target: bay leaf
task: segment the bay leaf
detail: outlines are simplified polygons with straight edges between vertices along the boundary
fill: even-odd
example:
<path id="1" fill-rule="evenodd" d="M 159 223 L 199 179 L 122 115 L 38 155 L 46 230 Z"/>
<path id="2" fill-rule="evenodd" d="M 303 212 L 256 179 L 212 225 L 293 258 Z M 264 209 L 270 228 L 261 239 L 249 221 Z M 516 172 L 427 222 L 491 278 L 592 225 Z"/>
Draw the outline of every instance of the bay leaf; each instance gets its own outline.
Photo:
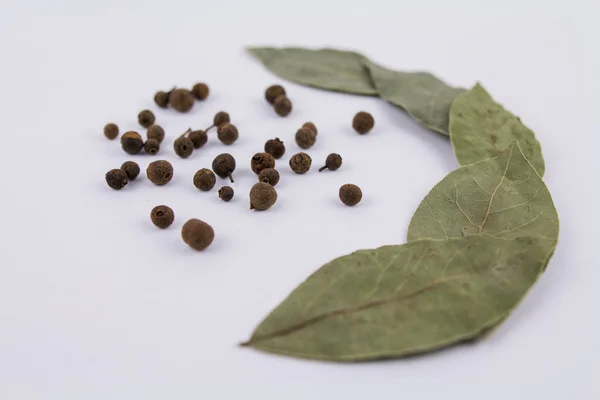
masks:
<path id="1" fill-rule="evenodd" d="M 380 66 L 364 58 L 363 63 L 368 70 L 372 81 L 380 97 L 392 104 L 400 107 L 419 122 L 437 132 L 448 135 L 449 114 L 451 105 L 455 97 L 466 90 L 450 86 L 430 73 L 426 72 L 406 72 L 391 70 Z"/>
<path id="2" fill-rule="evenodd" d="M 444 240 L 427 239 L 396 246 L 387 246 L 372 250 L 362 250 L 336 259 L 324 265 L 297 288 L 257 327 L 250 340 L 243 344 L 263 351 L 296 357 L 337 361 L 355 361 L 395 357 L 431 351 L 477 337 L 495 324 L 518 304 L 536 280 L 547 257 L 546 248 L 536 236 L 507 239 L 483 235 L 474 236 Z"/>
<path id="3" fill-rule="evenodd" d="M 517 140 L 526 158 L 533 166 L 540 176 L 544 175 L 545 167 L 540 144 L 537 140 L 533 131 L 523 124 L 521 120 L 495 101 L 478 82 L 472 89 L 457 96 L 450 109 L 450 137 L 456 158 L 461 165 L 469 164 L 496 156 L 514 140 Z"/>
<path id="4" fill-rule="evenodd" d="M 354 52 L 329 49 L 321 49 L 315 50 L 291 47 L 287 48 L 253 47 L 247 49 L 251 54 L 264 64 L 268 70 L 285 79 L 304 85 L 327 90 L 362 95 L 378 95 L 372 84 L 368 73 L 362 63 L 363 56 Z"/>

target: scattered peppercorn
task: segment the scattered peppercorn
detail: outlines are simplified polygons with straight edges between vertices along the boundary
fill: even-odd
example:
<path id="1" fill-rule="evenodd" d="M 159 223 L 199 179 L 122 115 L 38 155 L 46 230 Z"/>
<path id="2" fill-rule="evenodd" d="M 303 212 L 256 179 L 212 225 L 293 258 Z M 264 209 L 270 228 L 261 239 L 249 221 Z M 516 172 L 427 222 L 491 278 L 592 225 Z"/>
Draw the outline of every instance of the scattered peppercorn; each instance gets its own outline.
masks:
<path id="1" fill-rule="evenodd" d="M 259 173 L 258 178 L 259 182 L 262 182 L 270 184 L 272 186 L 274 186 L 279 182 L 280 176 L 277 170 L 273 168 L 267 168 L 265 169 L 264 169 Z"/>
<path id="2" fill-rule="evenodd" d="M 185 223 L 182 228 L 182 238 L 184 242 L 194 249 L 200 251 L 208 247 L 214 241 L 214 230 L 210 225 L 198 219 L 191 219 Z"/>
<path id="3" fill-rule="evenodd" d="M 146 171 L 147 177 L 151 182 L 157 185 L 165 185 L 172 179 L 173 175 L 173 169 L 172 164 L 165 160 L 159 160 L 153 162 L 149 164 Z"/>
<path id="4" fill-rule="evenodd" d="M 214 159 L 212 164 L 212 168 L 215 174 L 222 178 L 228 177 L 233 184 L 234 181 L 232 175 L 236 167 L 236 162 L 234 158 L 230 153 L 224 153 L 219 155 Z"/>
<path id="5" fill-rule="evenodd" d="M 132 161 L 126 161 L 121 165 L 120 169 L 124 171 L 126 173 L 128 180 L 135 180 L 139 174 L 140 172 L 140 168 L 138 164 Z"/>
<path id="6" fill-rule="evenodd" d="M 119 190 L 126 186 L 128 182 L 128 178 L 126 173 L 120 169 L 113 169 L 106 173 L 105 178 L 108 186 L 115 190 Z"/>
<path id="7" fill-rule="evenodd" d="M 224 111 L 219 111 L 221 112 L 216 113 L 213 119 L 213 127 L 217 127 L 217 128 L 226 123 L 230 123 L 230 117 L 228 113 Z"/>
<path id="8" fill-rule="evenodd" d="M 203 147 L 207 142 L 208 138 L 206 132 L 202 130 L 197 130 L 189 132 L 188 136 L 191 141 L 192 141 L 193 145 L 194 148 L 197 149 Z"/>
<path id="9" fill-rule="evenodd" d="M 204 168 L 196 172 L 193 179 L 194 186 L 203 191 L 209 191 L 215 186 L 216 180 L 215 174 L 211 170 Z"/>
<path id="10" fill-rule="evenodd" d="M 309 128 L 300 128 L 296 133 L 295 140 L 299 147 L 303 149 L 307 149 L 313 146 L 316 140 L 316 134 Z"/>
<path id="11" fill-rule="evenodd" d="M 117 137 L 119 133 L 119 129 L 117 125 L 113 123 L 110 123 L 104 126 L 104 134 L 108 139 L 113 140 Z"/>
<path id="12" fill-rule="evenodd" d="M 326 160 L 325 165 L 319 169 L 319 173 L 326 169 L 328 169 L 332 171 L 339 169 L 342 164 L 342 158 L 339 154 L 333 153 L 332 153 L 327 156 Z"/>
<path id="13" fill-rule="evenodd" d="M 218 194 L 219 198 L 226 202 L 228 202 L 233 198 L 234 194 L 234 189 L 229 186 L 224 186 L 219 189 Z"/>
<path id="14" fill-rule="evenodd" d="M 148 154 L 153 155 L 157 154 L 159 152 L 160 148 L 160 143 L 155 139 L 148 139 L 145 143 L 144 145 L 144 149 Z"/>
<path id="15" fill-rule="evenodd" d="M 131 131 L 127 131 L 121 138 L 121 143 L 123 150 L 129 154 L 134 155 L 139 153 L 142 149 L 144 144 L 141 136 L 137 132 Z"/>
<path id="16" fill-rule="evenodd" d="M 280 158 L 284 155 L 285 151 L 285 147 L 283 143 L 279 138 L 274 138 L 276 139 L 271 139 L 266 142 L 264 148 L 265 152 L 272 155 L 275 159 L 279 159 Z"/>
<path id="17" fill-rule="evenodd" d="M 192 92 L 194 96 L 197 100 L 204 100 L 208 97 L 209 93 L 209 87 L 204 83 L 196 83 L 193 87 Z"/>
<path id="18" fill-rule="evenodd" d="M 169 207 L 165 205 L 160 205 L 153 208 L 150 214 L 151 219 L 155 226 L 159 228 L 164 229 L 168 227 L 173 223 L 174 219 L 174 214 L 173 210 Z"/>
<path id="19" fill-rule="evenodd" d="M 317 128 L 315 124 L 311 122 L 307 122 L 302 125 L 302 128 L 307 128 L 312 130 L 317 136 L 318 132 Z"/>
<path id="20" fill-rule="evenodd" d="M 282 117 L 289 115 L 292 110 L 292 104 L 290 100 L 284 95 L 279 95 L 276 99 L 274 103 L 274 108 L 277 114 Z"/>
<path id="21" fill-rule="evenodd" d="M 280 85 L 272 85 L 267 88 L 265 92 L 265 97 L 266 99 L 270 104 L 274 104 L 276 98 L 282 95 L 286 96 L 286 92 L 284 88 Z"/>
<path id="22" fill-rule="evenodd" d="M 155 121 L 155 117 L 153 113 L 149 110 L 142 110 L 138 115 L 138 121 L 144 128 L 148 128 L 152 125 L 153 125 Z"/>
<path id="23" fill-rule="evenodd" d="M 167 108 L 169 103 L 169 100 L 170 92 L 159 91 L 154 95 L 154 100 L 157 106 L 161 108 Z"/>
<path id="24" fill-rule="evenodd" d="M 176 139 L 174 143 L 174 149 L 176 154 L 182 158 L 188 158 L 192 153 L 194 149 L 194 145 L 190 138 L 186 137 L 187 136 L 183 136 Z"/>
<path id="25" fill-rule="evenodd" d="M 353 206 L 357 204 L 361 201 L 362 197 L 362 193 L 361 189 L 357 186 L 353 184 L 345 184 L 340 187 L 339 192 L 339 198 L 345 205 L 349 206 Z"/>
<path id="26" fill-rule="evenodd" d="M 312 161 L 311 157 L 307 153 L 301 152 L 296 154 L 290 158 L 289 164 L 291 168 L 294 172 L 298 174 L 302 174 L 306 173 L 310 169 Z"/>
<path id="27" fill-rule="evenodd" d="M 164 139 L 165 134 L 164 130 L 161 126 L 157 125 L 153 125 L 148 128 L 147 135 L 147 139 L 154 139 L 161 143 Z"/>
<path id="28" fill-rule="evenodd" d="M 195 99 L 191 92 L 186 89 L 179 88 L 172 91 L 169 96 L 169 102 L 172 107 L 176 110 L 183 113 L 187 112 L 193 107 Z"/>
<path id="29" fill-rule="evenodd" d="M 270 184 L 263 182 L 259 182 L 254 184 L 250 192 L 250 209 L 261 210 L 259 211 L 265 210 L 269 208 L 276 202 L 277 198 L 277 193 L 275 189 Z"/>
<path id="30" fill-rule="evenodd" d="M 275 168 L 275 160 L 271 154 L 265 153 L 256 153 L 251 160 L 251 167 L 254 172 L 258 175 L 263 169 L 270 168 Z"/>
<path id="31" fill-rule="evenodd" d="M 367 112 L 361 111 L 356 114 L 353 120 L 352 125 L 355 130 L 360 134 L 365 134 L 369 132 L 373 128 L 374 124 L 374 119 L 371 114 Z"/>
<path id="32" fill-rule="evenodd" d="M 229 123 L 225 123 L 220 125 L 218 129 L 218 137 L 221 142 L 227 145 L 231 145 L 238 139 L 239 135 L 238 131 L 235 125 Z"/>

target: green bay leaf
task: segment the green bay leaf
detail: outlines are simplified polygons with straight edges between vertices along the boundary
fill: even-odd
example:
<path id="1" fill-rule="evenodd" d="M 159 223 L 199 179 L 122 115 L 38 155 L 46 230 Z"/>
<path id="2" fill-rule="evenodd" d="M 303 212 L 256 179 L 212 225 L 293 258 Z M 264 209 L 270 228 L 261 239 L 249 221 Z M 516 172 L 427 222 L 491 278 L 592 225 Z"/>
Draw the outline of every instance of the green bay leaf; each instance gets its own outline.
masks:
<path id="1" fill-rule="evenodd" d="M 544 175 L 545 167 L 540 144 L 537 140 L 532 130 L 525 126 L 520 119 L 505 109 L 493 99 L 485 89 L 478 83 L 470 90 L 457 96 L 450 109 L 450 137 L 455 154 L 459 164 L 464 165 L 469 164 L 496 156 L 510 144 L 513 140 L 517 140 L 525 156 L 537 171 L 540 176 Z"/>
<path id="2" fill-rule="evenodd" d="M 444 240 L 427 239 L 396 246 L 387 246 L 372 250 L 362 250 L 336 259 L 323 266 L 297 288 L 257 327 L 250 340 L 243 345 L 269 352 L 297 357 L 337 361 L 355 361 L 403 356 L 430 351 L 477 337 L 503 319 L 521 300 L 536 280 L 547 259 L 547 248 L 539 237 L 525 237 L 506 239 L 483 235 Z"/>
<path id="3" fill-rule="evenodd" d="M 363 95 L 377 95 L 377 92 L 371 83 L 368 73 L 362 63 L 364 56 L 354 52 L 329 49 L 321 49 L 315 50 L 299 48 L 292 48 L 251 47 L 247 50 L 265 65 L 270 71 L 283 78 L 301 84 L 326 90 Z"/>

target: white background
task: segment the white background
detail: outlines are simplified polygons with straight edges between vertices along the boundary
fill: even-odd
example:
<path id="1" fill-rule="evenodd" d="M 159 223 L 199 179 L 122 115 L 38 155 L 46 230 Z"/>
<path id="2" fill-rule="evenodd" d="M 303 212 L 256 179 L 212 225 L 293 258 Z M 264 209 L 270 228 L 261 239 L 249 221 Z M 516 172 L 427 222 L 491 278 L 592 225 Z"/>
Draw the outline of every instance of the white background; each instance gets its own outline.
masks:
<path id="1" fill-rule="evenodd" d="M 600 395 L 599 344 L 598 184 L 600 137 L 598 125 L 600 78 L 598 3 L 593 1 L 410 1 L 158 1 L 108 0 L 100 1 L 2 1 L 0 17 L 0 206 L 0 399 L 396 399 L 593 399 Z M 547 168 L 545 177 L 561 217 L 560 243 L 546 273 L 509 320 L 487 340 L 416 358 L 357 364 L 336 364 L 292 359 L 237 347 L 237 343 L 248 338 L 256 324 L 313 270 L 331 259 L 360 248 L 402 243 L 413 211 L 432 186 L 457 166 L 448 139 L 421 127 L 399 110 L 378 99 L 330 93 L 281 81 L 242 51 L 247 44 L 356 48 L 383 65 L 404 70 L 427 69 L 454 85 L 469 87 L 477 80 L 536 131 L 543 148 Z M 133 157 L 144 169 L 153 157 L 125 155 L 118 144 L 103 138 L 102 127 L 113 120 L 123 130 L 138 129 L 137 112 L 153 107 L 153 92 L 176 85 L 189 87 L 198 80 L 210 83 L 211 97 L 187 115 L 158 109 L 157 120 L 168 133 L 159 157 L 173 162 L 176 176 L 168 186 L 155 187 L 143 176 L 118 193 L 105 185 L 104 173 Z M 255 179 L 248 161 L 267 139 L 278 136 L 287 144 L 286 158 L 277 164 L 282 175 L 277 205 L 263 213 L 249 211 L 247 193 Z M 171 141 L 188 127 L 204 128 L 219 109 L 228 110 L 240 131 L 240 140 L 230 148 L 211 137 L 208 145 L 185 161 L 174 156 Z M 230 152 L 238 159 L 234 200 L 228 204 L 193 187 L 191 176 L 221 152 Z M 292 139 L 296 128 L 309 119 L 321 130 L 311 154 L 314 168 L 303 177 L 290 173 L 287 157 L 299 150 Z M 216 231 L 215 243 L 204 253 L 193 252 L 180 240 L 180 225 L 193 216 L 208 221 Z M 278 118 L 263 99 L 264 88 L 277 81 L 284 84 L 295 106 L 287 119 Z M 176 223 L 166 231 L 159 231 L 148 220 L 152 206 L 168 203 L 175 211 Z M 365 200 L 355 208 L 344 207 L 337 198 L 338 186 L 351 181 L 362 187 Z M 377 124 L 371 135 L 359 136 L 349 128 L 353 114 L 362 109 L 373 112 Z M 344 166 L 335 173 L 316 173 L 329 151 L 342 154 Z"/>

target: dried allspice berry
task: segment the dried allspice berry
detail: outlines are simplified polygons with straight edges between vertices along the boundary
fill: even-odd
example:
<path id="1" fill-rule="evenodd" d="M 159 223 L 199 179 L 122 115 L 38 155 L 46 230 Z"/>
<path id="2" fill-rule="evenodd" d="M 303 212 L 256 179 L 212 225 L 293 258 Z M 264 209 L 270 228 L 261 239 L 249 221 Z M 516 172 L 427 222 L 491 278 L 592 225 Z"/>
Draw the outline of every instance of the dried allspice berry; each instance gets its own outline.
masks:
<path id="1" fill-rule="evenodd" d="M 352 125 L 356 132 L 360 134 L 365 134 L 369 132 L 373 128 L 374 124 L 374 119 L 371 114 L 367 112 L 362 111 L 357 113 L 353 119 Z"/>
<path id="2" fill-rule="evenodd" d="M 214 127 L 218 127 L 217 128 L 224 124 L 228 123 L 231 121 L 230 116 L 227 112 L 223 111 L 221 111 L 216 113 L 213 119 L 213 126 L 210 128 Z"/>
<path id="3" fill-rule="evenodd" d="M 108 186 L 115 190 L 119 190 L 126 186 L 128 182 L 128 178 L 126 173 L 120 169 L 113 169 L 106 173 L 105 178 Z"/>
<path id="4" fill-rule="evenodd" d="M 149 139 L 145 142 L 144 147 L 144 149 L 147 153 L 151 155 L 155 155 L 159 152 L 160 148 L 160 143 L 155 139 Z"/>
<path id="5" fill-rule="evenodd" d="M 300 152 L 291 157 L 289 163 L 290 166 L 293 171 L 298 174 L 302 174 L 306 173 L 310 169 L 312 161 L 311 157 L 307 154 L 303 152 Z"/>
<path id="6" fill-rule="evenodd" d="M 193 182 L 195 187 L 203 191 L 209 191 L 215 186 L 216 180 L 215 174 L 210 169 L 204 168 L 196 172 L 193 178 Z"/>
<path id="7" fill-rule="evenodd" d="M 238 139 L 239 135 L 238 130 L 235 125 L 229 123 L 225 123 L 220 125 L 218 129 L 218 137 L 221 142 L 227 145 L 231 145 Z"/>
<path id="8" fill-rule="evenodd" d="M 164 130 L 161 126 L 157 125 L 153 125 L 148 128 L 147 133 L 147 139 L 154 139 L 161 143 L 164 139 L 165 134 Z"/>
<path id="9" fill-rule="evenodd" d="M 192 142 L 195 149 L 201 148 L 202 147 L 206 144 L 208 139 L 207 134 L 205 131 L 201 130 L 196 130 L 189 132 L 188 137 Z"/>
<path id="10" fill-rule="evenodd" d="M 303 149 L 307 149 L 313 146 L 316 141 L 316 134 L 311 129 L 307 128 L 300 128 L 296 133 L 295 140 L 299 147 Z"/>
<path id="11" fill-rule="evenodd" d="M 194 249 L 200 251 L 208 247 L 214 241 L 214 231 L 212 227 L 205 222 L 198 219 L 191 219 L 185 223 L 182 228 L 182 238 L 184 242 Z"/>
<path id="12" fill-rule="evenodd" d="M 270 184 L 272 186 L 274 186 L 279 182 L 280 176 L 277 170 L 273 168 L 266 168 L 261 171 L 258 176 L 258 181 Z"/>
<path id="13" fill-rule="evenodd" d="M 229 186 L 224 186 L 219 189 L 218 194 L 219 198 L 226 202 L 228 202 L 233 199 L 234 193 L 234 189 Z"/>
<path id="14" fill-rule="evenodd" d="M 292 110 L 292 104 L 290 100 L 284 95 L 279 95 L 281 96 L 277 97 L 274 103 L 274 108 L 277 114 L 282 117 L 289 115 Z"/>
<path id="15" fill-rule="evenodd" d="M 339 198 L 345 205 L 349 206 L 353 206 L 357 204 L 361 201 L 362 197 L 362 193 L 361 189 L 357 186 L 353 184 L 345 184 L 340 187 L 339 192 Z"/>
<path id="16" fill-rule="evenodd" d="M 197 100 L 205 100 L 209 95 L 209 87 L 204 83 L 196 83 L 193 87 L 192 92 L 194 96 Z"/>
<path id="17" fill-rule="evenodd" d="M 142 110 L 138 115 L 138 121 L 144 128 L 148 128 L 152 125 L 153 125 L 155 121 L 155 117 L 151 110 Z"/>
<path id="18" fill-rule="evenodd" d="M 266 89 L 265 93 L 265 97 L 269 104 L 274 104 L 275 100 L 281 95 L 285 96 L 286 92 L 284 88 L 280 85 L 271 85 Z"/>
<path id="19" fill-rule="evenodd" d="M 174 90 L 170 92 L 169 99 L 169 104 L 176 110 L 180 112 L 188 112 L 193 106 L 195 101 L 194 97 L 190 91 L 186 89 L 179 88 Z"/>
<path id="20" fill-rule="evenodd" d="M 108 139 L 113 140 L 117 137 L 119 133 L 119 129 L 117 125 L 113 123 L 110 123 L 105 125 L 104 130 L 104 134 Z"/>
<path id="21" fill-rule="evenodd" d="M 158 107 L 163 108 L 167 108 L 169 104 L 169 97 L 171 92 L 158 91 L 155 95 L 154 97 L 154 101 Z"/>
<path id="22" fill-rule="evenodd" d="M 192 153 L 194 149 L 194 145 L 190 138 L 185 136 L 181 136 L 175 140 L 174 144 L 174 148 L 175 152 L 179 157 L 184 158 L 188 158 Z"/>
<path id="23" fill-rule="evenodd" d="M 275 189 L 270 184 L 263 182 L 257 182 L 251 189 L 249 197 L 250 197 L 250 209 L 261 210 L 259 211 L 265 210 L 269 208 L 276 202 L 277 198 L 277 193 Z"/>
<path id="24" fill-rule="evenodd" d="M 135 180 L 139 174 L 140 172 L 140 168 L 138 164 L 133 161 L 126 161 L 121 165 L 120 169 L 122 170 L 126 173 L 128 180 Z"/>
<path id="25" fill-rule="evenodd" d="M 332 153 L 327 156 L 326 160 L 325 165 L 319 169 L 319 173 L 326 169 L 328 169 L 332 171 L 334 171 L 340 168 L 342 164 L 342 158 L 339 154 L 333 153 Z"/>
<path id="26" fill-rule="evenodd" d="M 151 182 L 157 185 L 165 185 L 172 179 L 173 175 L 173 169 L 172 164 L 165 160 L 159 160 L 153 162 L 149 164 L 146 171 L 147 177 Z"/>
<path id="27" fill-rule="evenodd" d="M 236 166 L 236 162 L 234 158 L 230 153 L 224 153 L 219 155 L 214 159 L 212 164 L 212 168 L 215 174 L 222 178 L 229 178 L 232 183 L 234 182 L 232 174 L 235 170 Z"/>
<path id="28" fill-rule="evenodd" d="M 314 133 L 316 136 L 318 133 L 318 132 L 317 128 L 315 124 L 311 122 L 305 122 L 302 126 L 302 128 L 306 128 L 311 129 Z"/>
<path id="29" fill-rule="evenodd" d="M 276 139 L 271 139 L 266 142 L 264 148 L 265 152 L 272 155 L 275 159 L 279 159 L 283 156 L 285 152 L 285 148 L 284 143 L 278 138 L 274 138 Z"/>
<path id="30" fill-rule="evenodd" d="M 251 167 L 254 172 L 258 175 L 263 169 L 270 168 L 275 168 L 275 160 L 273 156 L 267 153 L 256 153 L 251 160 Z"/>
<path id="31" fill-rule="evenodd" d="M 173 210 L 169 207 L 165 205 L 160 205 L 153 208 L 150 215 L 152 221 L 154 225 L 162 229 L 169 227 L 173 223 L 174 219 L 174 214 Z"/>
<path id="32" fill-rule="evenodd" d="M 121 143 L 123 150 L 129 154 L 133 155 L 137 154 L 142 150 L 144 143 L 141 136 L 137 132 L 129 131 L 124 134 L 121 138 Z"/>

